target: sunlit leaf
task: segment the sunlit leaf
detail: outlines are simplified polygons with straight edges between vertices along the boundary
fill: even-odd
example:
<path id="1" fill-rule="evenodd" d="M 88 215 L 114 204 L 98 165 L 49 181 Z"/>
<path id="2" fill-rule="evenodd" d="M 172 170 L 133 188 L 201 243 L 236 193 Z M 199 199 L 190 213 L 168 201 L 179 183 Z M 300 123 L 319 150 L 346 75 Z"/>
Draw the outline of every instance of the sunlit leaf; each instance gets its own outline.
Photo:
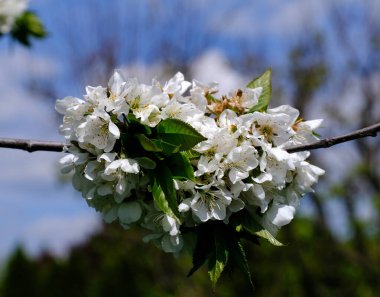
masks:
<path id="1" fill-rule="evenodd" d="M 158 208 L 166 214 L 170 214 L 172 213 L 167 200 L 166 199 L 165 195 L 157 180 L 154 180 L 152 190 L 153 198 Z"/>
<path id="2" fill-rule="evenodd" d="M 257 105 L 252 108 L 249 112 L 260 111 L 266 111 L 270 101 L 272 89 L 271 80 L 271 69 L 267 69 L 264 73 L 247 84 L 247 87 L 253 89 L 258 87 L 262 87 L 262 91 Z"/>
<path id="3" fill-rule="evenodd" d="M 267 240 L 273 245 L 278 246 L 283 246 L 283 244 L 274 237 L 270 232 L 265 229 L 260 230 L 253 233 L 256 235 L 258 235 L 257 236 Z"/>
<path id="4" fill-rule="evenodd" d="M 145 151 L 156 152 L 161 152 L 163 151 L 162 147 L 160 147 L 153 142 L 153 141 L 143 134 L 136 134 L 136 136 L 140 144 Z"/>
<path id="5" fill-rule="evenodd" d="M 170 170 L 165 163 L 166 162 L 159 162 L 156 168 L 153 173 L 158 186 L 160 187 L 171 210 L 179 219 L 180 216 L 178 206 L 176 191 L 174 185 L 173 175 L 172 174 Z"/>
<path id="6" fill-rule="evenodd" d="M 229 252 L 226 241 L 229 239 L 222 236 L 225 234 L 221 234 L 217 232 L 213 234 L 214 243 L 212 246 L 211 253 L 208 259 L 208 271 L 213 288 L 215 289 L 216 284 L 228 262 Z"/>
<path id="7" fill-rule="evenodd" d="M 192 148 L 198 143 L 207 139 L 204 137 L 190 125 L 180 120 L 176 119 L 167 119 L 160 122 L 157 126 L 157 136 L 161 139 L 176 146 L 181 146 L 180 151 L 189 150 Z"/>

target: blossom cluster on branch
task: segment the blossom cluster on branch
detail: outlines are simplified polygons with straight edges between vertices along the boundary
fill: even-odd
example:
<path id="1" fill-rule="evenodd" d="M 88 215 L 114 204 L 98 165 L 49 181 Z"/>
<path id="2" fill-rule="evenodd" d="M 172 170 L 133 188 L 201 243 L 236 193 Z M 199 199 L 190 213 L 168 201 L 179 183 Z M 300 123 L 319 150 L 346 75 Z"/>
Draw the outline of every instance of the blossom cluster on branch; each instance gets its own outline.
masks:
<path id="1" fill-rule="evenodd" d="M 271 92 L 270 69 L 245 87 L 217 97 L 218 83 L 207 84 L 194 80 L 190 84 L 180 72 L 163 85 L 154 79 L 151 85 L 140 84 L 137 79 L 124 79 L 121 73 L 116 70 L 106 87 L 87 87 L 83 100 L 72 96 L 56 101 L 56 110 L 63 115 L 63 123 L 59 128 L 69 144 L 67 154 L 60 161 L 63 173 L 74 172 L 72 179 L 74 187 L 81 192 L 88 204 L 102 214 L 105 221 L 109 223 L 117 220 L 126 229 L 139 225 L 151 231 L 143 240 L 154 242 L 158 247 L 167 252 L 177 253 L 184 249 L 193 252 L 193 267 L 191 274 L 207 261 L 211 280 L 215 284 L 228 261 L 236 263 L 250 276 L 241 239 L 246 239 L 256 242 L 261 236 L 274 244 L 281 245 L 274 237 L 279 228 L 289 223 L 293 218 L 302 196 L 310 191 L 324 171 L 308 162 L 309 152 L 288 153 L 285 148 L 314 142 L 317 138 L 315 131 L 321 124 L 322 120 L 304 121 L 295 108 L 285 105 L 268 109 Z"/>

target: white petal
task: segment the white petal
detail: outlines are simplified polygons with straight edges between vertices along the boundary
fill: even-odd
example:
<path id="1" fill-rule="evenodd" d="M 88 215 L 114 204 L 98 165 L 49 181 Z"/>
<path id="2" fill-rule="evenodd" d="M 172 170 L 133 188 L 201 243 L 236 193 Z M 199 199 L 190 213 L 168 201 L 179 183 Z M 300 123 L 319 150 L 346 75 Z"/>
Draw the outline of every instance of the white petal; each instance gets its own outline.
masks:
<path id="1" fill-rule="evenodd" d="M 125 159 L 121 160 L 121 166 L 120 166 L 123 171 L 127 173 L 139 173 L 139 167 L 138 162 L 132 159 Z"/>
<path id="2" fill-rule="evenodd" d="M 179 207 L 179 212 L 186 212 L 190 210 L 191 200 L 191 198 L 187 198 L 189 199 L 185 199 L 182 203 L 179 204 L 178 209 Z"/>
<path id="3" fill-rule="evenodd" d="M 62 174 L 66 174 L 70 172 L 74 169 L 74 161 L 75 155 L 71 154 L 67 154 L 59 160 L 59 164 L 61 165 L 61 172 Z"/>
<path id="4" fill-rule="evenodd" d="M 199 202 L 200 203 L 195 203 L 192 207 L 193 213 L 198 217 L 200 221 L 205 222 L 209 220 L 210 219 L 210 215 L 207 209 L 203 203 Z"/>
<path id="5" fill-rule="evenodd" d="M 272 175 L 268 173 L 263 173 L 258 176 L 258 177 L 253 178 L 251 179 L 257 183 L 263 183 L 267 181 L 271 181 L 272 179 Z"/>
<path id="6" fill-rule="evenodd" d="M 108 128 L 111 134 L 117 139 L 120 137 L 120 131 L 118 127 L 111 121 L 110 120 Z"/>
<path id="7" fill-rule="evenodd" d="M 170 235 L 173 236 L 178 234 L 179 232 L 179 231 L 176 220 L 173 218 L 167 215 L 163 218 L 162 222 L 162 226 L 165 232 L 169 232 Z"/>
<path id="8" fill-rule="evenodd" d="M 238 170 L 237 168 L 232 168 L 229 173 L 229 178 L 233 184 L 246 178 L 249 176 L 249 173 L 245 171 Z"/>
<path id="9" fill-rule="evenodd" d="M 84 171 L 84 175 L 87 179 L 92 181 L 96 179 L 97 175 L 97 172 L 95 170 L 98 168 L 99 164 L 97 161 L 90 161 L 86 166 Z"/>
<path id="10" fill-rule="evenodd" d="M 224 220 L 226 216 L 226 208 L 225 204 L 224 204 L 219 200 L 217 200 L 215 204 L 216 204 L 212 209 L 212 215 L 215 219 L 220 220 Z"/>
<path id="11" fill-rule="evenodd" d="M 283 226 L 289 223 L 294 217 L 296 209 L 292 206 L 279 204 L 279 205 L 275 204 L 271 206 L 271 207 L 266 214 L 267 214 L 268 219 L 275 225 L 279 227 Z"/>
<path id="12" fill-rule="evenodd" d="M 114 94 L 120 94 L 125 84 L 123 76 L 120 71 L 115 70 L 113 75 L 110 79 L 108 83 L 108 85 L 111 89 Z"/>
<path id="13" fill-rule="evenodd" d="M 243 209 L 245 205 L 245 203 L 240 199 L 233 199 L 228 207 L 228 209 L 232 212 L 237 212 Z"/>
<path id="14" fill-rule="evenodd" d="M 121 160 L 117 160 L 112 162 L 105 168 L 104 173 L 105 175 L 109 175 L 115 172 L 119 168 L 121 164 Z"/>
<path id="15" fill-rule="evenodd" d="M 114 161 L 114 160 L 117 155 L 116 153 L 104 153 L 98 157 L 98 161 L 103 160 L 104 160 L 109 163 L 113 161 Z"/>

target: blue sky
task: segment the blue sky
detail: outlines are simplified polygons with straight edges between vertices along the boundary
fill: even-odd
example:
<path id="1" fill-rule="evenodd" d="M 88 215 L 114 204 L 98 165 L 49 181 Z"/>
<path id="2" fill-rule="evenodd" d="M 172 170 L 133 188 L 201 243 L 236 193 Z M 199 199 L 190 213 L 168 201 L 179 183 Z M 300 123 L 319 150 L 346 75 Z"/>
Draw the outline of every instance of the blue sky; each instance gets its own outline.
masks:
<path id="1" fill-rule="evenodd" d="M 262 67 L 287 65 L 287 51 L 302 32 L 316 28 L 324 31 L 330 42 L 329 54 L 333 56 L 332 65 L 343 63 L 345 58 L 334 43 L 336 36 L 329 31 L 329 15 L 332 1 L 273 0 L 267 1 L 238 1 L 196 0 L 192 1 L 118 0 L 111 1 L 89 0 L 68 1 L 32 0 L 30 6 L 42 19 L 50 33 L 46 40 L 35 42 L 31 50 L 24 49 L 17 45 L 10 45 L 7 39 L 0 39 L 0 137 L 54 140 L 63 140 L 58 131 L 59 120 L 54 110 L 54 101 L 67 95 L 81 96 L 86 84 L 100 84 L 99 78 L 93 75 L 94 69 L 86 62 L 89 56 L 100 59 L 109 51 L 115 51 L 118 65 L 130 76 L 139 76 L 143 80 L 148 80 L 166 70 L 164 62 L 169 59 L 155 46 L 169 44 L 174 64 L 186 60 L 192 61 L 189 71 L 192 77 L 205 81 L 220 80 L 222 89 L 226 92 L 232 88 L 240 87 L 264 69 L 252 69 L 252 77 L 240 74 L 233 64 L 234 58 L 242 54 L 242 44 L 251 52 L 262 58 Z M 99 217 L 72 188 L 69 182 L 63 182 L 56 163 L 63 154 L 44 152 L 29 153 L 0 148 L 0 259 L 5 257 L 16 244 L 24 244 L 30 253 L 37 254 L 42 249 L 48 249 L 57 254 L 63 254 L 71 244 L 78 242 L 101 227 Z M 337 173 L 329 177 L 339 178 L 339 172 L 345 172 L 345 164 L 358 158 L 348 145 L 338 150 L 331 150 L 329 160 L 336 160 L 340 156 L 339 162 L 331 163 Z M 355 91 L 355 80 L 345 94 L 346 106 L 359 105 L 357 98 L 362 95 Z M 354 10 L 361 1 L 335 0 L 336 4 L 359 15 L 352 22 L 360 20 L 360 10 Z M 326 117 L 325 111 L 319 104 L 310 109 L 309 115 L 315 118 Z M 48 98 L 30 88 L 35 82 L 42 83 L 43 91 L 48 91 Z M 351 33 L 353 40 L 360 40 L 361 26 L 357 25 Z M 356 120 L 351 108 L 347 108 L 347 117 Z M 335 215 L 335 226 L 344 226 Z M 370 1 L 374 7 L 380 8 L 376 1 Z M 325 135 L 334 130 L 329 129 L 321 132 Z M 365 48 L 358 54 L 365 57 Z M 102 78 L 108 77 L 110 73 L 103 73 Z M 173 69 L 168 72 L 173 75 L 177 69 Z M 325 126 L 333 124 L 327 119 Z M 311 212 L 305 206 L 303 212 Z M 94 54 L 101 52 L 99 57 Z"/>

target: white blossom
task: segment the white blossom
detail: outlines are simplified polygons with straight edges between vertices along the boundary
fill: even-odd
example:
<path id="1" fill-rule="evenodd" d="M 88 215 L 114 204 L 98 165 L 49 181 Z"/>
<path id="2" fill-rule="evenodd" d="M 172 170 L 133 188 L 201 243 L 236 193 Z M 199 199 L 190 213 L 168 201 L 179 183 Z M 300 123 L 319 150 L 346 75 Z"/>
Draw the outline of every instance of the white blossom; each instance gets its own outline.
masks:
<path id="1" fill-rule="evenodd" d="M 115 71 L 107 86 L 87 87 L 83 100 L 72 96 L 56 101 L 56 111 L 64 116 L 59 130 L 68 142 L 68 153 L 59 162 L 63 173 L 74 172 L 72 179 L 74 188 L 81 192 L 88 205 L 100 212 L 107 223 L 117 220 L 126 229 L 138 224 L 152 232 L 143 241 L 151 241 L 164 251 L 174 253 L 180 252 L 185 243 L 181 233 L 183 226 L 196 228 L 209 221 L 217 221 L 228 225 L 232 214 L 238 216 L 243 209 L 254 215 L 259 224 L 273 235 L 283 226 L 291 222 L 294 217 L 302 196 L 311 191 L 324 171 L 308 162 L 309 152 L 287 153 L 286 148 L 295 145 L 309 143 L 317 139 L 314 130 L 320 127 L 322 120 L 302 121 L 296 108 L 286 105 L 252 113 L 248 112 L 258 104 L 263 87 L 235 90 L 226 95 L 218 96 L 217 83 L 206 84 L 194 80 L 190 85 L 181 73 L 177 73 L 167 82 L 161 85 L 156 79 L 149 85 L 139 83 L 135 78 L 125 79 L 119 71 Z M 157 125 L 165 119 L 176 119 L 187 123 L 205 138 L 189 151 L 175 151 L 176 157 L 191 155 L 186 164 L 188 179 L 182 178 L 181 165 L 172 169 L 172 155 L 154 145 L 163 143 Z M 162 174 L 174 183 L 174 197 L 179 209 L 173 209 L 174 201 L 169 202 L 166 196 L 172 189 L 170 184 L 160 186 L 161 194 L 155 185 L 155 174 Z M 146 147 L 139 141 L 148 137 Z"/>

